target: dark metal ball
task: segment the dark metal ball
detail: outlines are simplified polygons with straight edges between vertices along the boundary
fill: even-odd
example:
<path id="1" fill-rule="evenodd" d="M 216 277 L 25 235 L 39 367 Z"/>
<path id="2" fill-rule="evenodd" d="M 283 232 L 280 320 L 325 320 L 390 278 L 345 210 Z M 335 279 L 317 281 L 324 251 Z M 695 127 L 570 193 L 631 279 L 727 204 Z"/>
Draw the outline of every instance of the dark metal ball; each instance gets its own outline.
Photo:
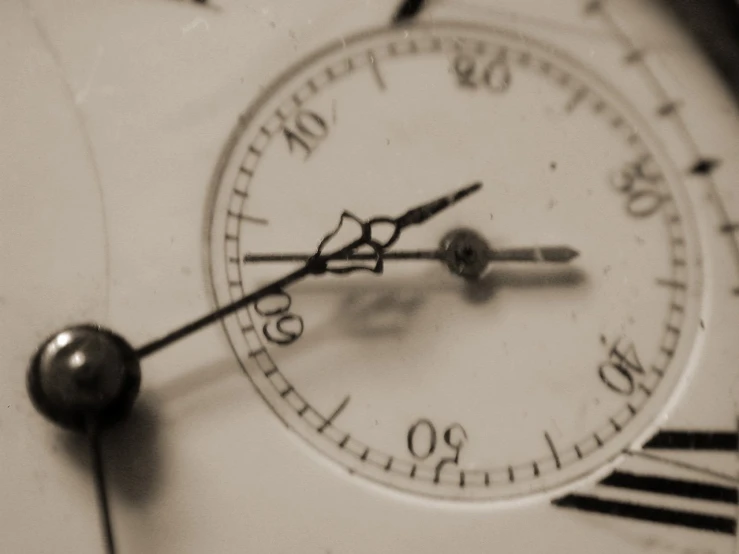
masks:
<path id="1" fill-rule="evenodd" d="M 82 431 L 92 422 L 103 427 L 111 425 L 127 415 L 135 400 L 140 386 L 141 376 L 139 362 L 132 347 L 122 338 L 111 331 L 96 325 L 79 325 L 57 332 L 42 343 L 31 361 L 27 378 L 29 394 L 36 408 L 45 416 L 57 424 Z"/>

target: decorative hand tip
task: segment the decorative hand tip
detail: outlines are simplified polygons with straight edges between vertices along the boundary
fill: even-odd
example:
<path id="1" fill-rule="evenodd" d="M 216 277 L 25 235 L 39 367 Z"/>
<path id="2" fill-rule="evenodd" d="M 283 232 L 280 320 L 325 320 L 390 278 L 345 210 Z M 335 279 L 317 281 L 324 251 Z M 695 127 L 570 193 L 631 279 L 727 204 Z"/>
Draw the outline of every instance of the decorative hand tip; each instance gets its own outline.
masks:
<path id="1" fill-rule="evenodd" d="M 415 225 L 423 223 L 442 211 L 448 208 L 465 198 L 478 191 L 482 188 L 482 183 L 478 182 L 462 188 L 450 194 L 418 207 L 409 210 L 404 214 L 395 220 L 397 228 L 402 229 L 411 225 Z"/>
<path id="2" fill-rule="evenodd" d="M 477 191 L 482 187 L 482 183 L 477 182 L 445 196 L 409 210 L 399 217 L 393 218 L 385 216 L 375 217 L 364 221 L 347 211 L 343 212 L 339 225 L 336 229 L 324 237 L 320 243 L 317 252 L 307 260 L 306 267 L 312 274 L 317 275 L 328 273 L 347 274 L 355 271 L 368 270 L 378 274 L 383 272 L 385 251 L 397 241 L 405 228 L 414 225 L 421 225 L 436 215 Z M 324 253 L 326 245 L 337 235 L 343 223 L 348 220 L 358 223 L 361 232 L 359 238 L 330 253 Z M 339 268 L 331 268 L 327 262 L 331 261 L 355 259 L 362 247 L 369 247 L 372 251 L 369 259 L 376 261 L 373 267 L 352 264 Z M 373 225 L 382 226 L 391 225 L 393 230 L 389 238 L 385 240 L 374 239 L 373 235 Z"/>

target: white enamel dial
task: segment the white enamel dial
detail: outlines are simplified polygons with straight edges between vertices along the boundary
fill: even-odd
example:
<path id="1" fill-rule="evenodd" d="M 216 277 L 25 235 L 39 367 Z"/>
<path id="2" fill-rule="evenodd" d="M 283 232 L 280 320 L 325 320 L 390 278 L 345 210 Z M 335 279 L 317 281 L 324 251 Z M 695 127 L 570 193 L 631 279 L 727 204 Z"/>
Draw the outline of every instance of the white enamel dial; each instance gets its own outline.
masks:
<path id="1" fill-rule="evenodd" d="M 71 324 L 98 323 L 120 334 L 136 349 L 302 266 L 347 210 L 358 218 L 391 217 L 478 181 L 483 187 L 421 225 L 409 227 L 383 257 L 383 271 L 309 277 L 140 359 L 142 387 L 130 416 L 100 438 L 111 525 L 117 553 L 489 553 L 736 553 L 739 320 L 739 138 L 733 4 L 647 1 L 432 0 L 402 26 L 391 22 L 400 0 L 180 0 L 6 0 L 0 4 L 0 169 L 0 260 L 0 552 L 106 552 L 88 442 L 42 417 L 29 399 L 26 371 L 42 340 Z M 333 268 L 376 262 L 366 248 Z M 356 235 L 357 225 L 346 218 L 334 245 Z"/>
<path id="2" fill-rule="evenodd" d="M 647 125 L 617 93 L 581 65 L 522 36 L 471 24 L 435 24 L 407 30 L 383 30 L 347 38 L 292 70 L 267 89 L 239 123 L 218 172 L 210 236 L 212 274 L 218 303 L 224 305 L 289 271 L 295 262 L 261 263 L 246 259 L 253 253 L 314 252 L 316 241 L 334 226 L 343 209 L 368 218 L 440 196 L 453 185 L 481 180 L 483 191 L 400 240 L 392 250 L 435 250 L 445 235 L 471 230 L 498 248 L 568 244 L 580 253 L 569 265 L 531 261 L 491 266 L 476 279 L 462 279 L 437 261 L 386 259 L 383 275 L 331 275 L 276 293 L 225 321 L 228 334 L 245 370 L 278 415 L 320 450 L 354 472 L 401 489 L 450 498 L 486 498 L 527 495 L 590 472 L 616 457 L 658 414 L 687 367 L 699 321 L 702 270 L 692 215 L 676 171 Z"/>

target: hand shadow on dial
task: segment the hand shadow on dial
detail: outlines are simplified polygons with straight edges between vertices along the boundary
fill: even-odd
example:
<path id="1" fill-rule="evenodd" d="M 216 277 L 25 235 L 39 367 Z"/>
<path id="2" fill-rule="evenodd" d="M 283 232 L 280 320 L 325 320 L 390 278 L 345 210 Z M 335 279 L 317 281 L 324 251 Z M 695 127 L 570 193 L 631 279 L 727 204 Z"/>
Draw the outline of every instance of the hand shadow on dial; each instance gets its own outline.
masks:
<path id="1" fill-rule="evenodd" d="M 302 294 L 310 295 L 323 294 L 344 294 L 334 324 L 339 323 L 347 332 L 371 336 L 403 332 L 402 323 L 417 313 L 431 294 L 456 294 L 469 303 L 477 305 L 482 305 L 492 300 L 496 293 L 503 288 L 522 289 L 559 288 L 574 288 L 586 282 L 587 274 L 575 267 L 561 268 L 522 267 L 518 268 L 495 268 L 490 270 L 478 280 L 469 280 L 432 271 L 426 275 L 409 279 L 369 278 L 372 280 L 338 282 L 327 280 L 303 283 L 294 288 L 293 296 L 297 298 Z M 393 313 L 404 319 L 392 321 Z M 388 320 L 391 324 L 383 327 L 380 323 Z"/>
<path id="2" fill-rule="evenodd" d="M 491 300 L 500 289 L 505 288 L 521 289 L 548 288 L 552 287 L 561 288 L 572 288 L 584 284 L 587 280 L 587 274 L 578 268 L 571 267 L 567 268 L 499 268 L 489 270 L 480 280 L 467 282 L 464 291 L 465 299 L 474 304 L 483 304 Z"/>
<path id="3" fill-rule="evenodd" d="M 503 288 L 531 289 L 548 288 L 575 288 L 586 281 L 586 274 L 578 268 L 495 268 L 490 270 L 479 280 L 471 281 L 432 270 L 427 274 L 409 279 L 384 277 L 341 281 L 321 280 L 300 284 L 291 290 L 296 310 L 299 314 L 300 296 L 341 295 L 339 306 L 334 315 L 318 327 L 306 324 L 304 333 L 298 341 L 274 352 L 282 362 L 287 356 L 300 356 L 301 352 L 322 340 L 329 340 L 339 332 L 348 337 L 369 339 L 387 337 L 400 337 L 412 331 L 414 321 L 431 295 L 453 295 L 470 304 L 481 307 L 493 300 L 496 293 Z"/>
<path id="4" fill-rule="evenodd" d="M 385 336 L 397 336 L 412 329 L 412 324 L 431 294 L 454 295 L 471 304 L 483 306 L 494 298 L 497 291 L 506 287 L 528 289 L 547 287 L 575 287 L 586 281 L 586 275 L 577 268 L 524 268 L 494 268 L 478 281 L 467 281 L 432 270 L 427 274 L 410 279 L 381 277 L 365 279 L 324 279 L 304 283 L 289 290 L 296 299 L 301 295 L 341 295 L 340 307 L 334 317 L 318 327 L 306 325 L 305 332 L 297 342 L 285 347 L 270 345 L 272 353 L 282 362 L 290 358 L 299 359 L 303 349 L 309 349 L 322 340 L 329 340 L 336 329 L 352 337 L 381 338 Z M 105 433 L 104 444 L 109 484 L 133 503 L 144 502 L 157 491 L 161 481 L 162 454 L 158 444 L 161 425 L 157 411 L 165 404 L 178 420 L 193 412 L 219 408 L 244 401 L 244 391 L 236 382 L 251 387 L 237 359 L 230 357 L 219 362 L 196 368 L 182 368 L 182 373 L 147 394 L 145 390 L 127 421 Z M 87 441 L 78 436 L 68 441 L 74 444 L 75 456 L 82 467 L 89 468 Z"/>
<path id="5" fill-rule="evenodd" d="M 126 420 L 104 431 L 102 437 L 102 447 L 105 477 L 109 493 L 135 506 L 142 505 L 157 493 L 162 481 L 162 464 L 160 443 L 160 425 L 155 402 L 142 393 Z M 73 461 L 92 478 L 92 470 L 88 438 L 82 434 L 65 432 L 61 439 L 64 446 Z"/>

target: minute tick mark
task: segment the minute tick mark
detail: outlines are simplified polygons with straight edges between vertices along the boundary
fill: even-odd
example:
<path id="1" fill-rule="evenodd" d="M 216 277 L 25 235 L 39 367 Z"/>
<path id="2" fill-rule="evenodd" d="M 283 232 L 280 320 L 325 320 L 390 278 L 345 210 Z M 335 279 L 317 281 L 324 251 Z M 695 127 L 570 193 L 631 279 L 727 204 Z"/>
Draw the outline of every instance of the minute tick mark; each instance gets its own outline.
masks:
<path id="1" fill-rule="evenodd" d="M 575 108 L 582 103 L 583 100 L 587 97 L 588 91 L 584 88 L 579 88 L 575 93 L 572 98 L 568 101 L 564 109 L 566 113 L 570 113 L 574 112 Z"/>
<path id="2" fill-rule="evenodd" d="M 733 233 L 739 231 L 739 223 L 735 222 L 729 222 L 720 226 L 720 232 L 728 234 Z"/>
<path id="3" fill-rule="evenodd" d="M 561 464 L 560 459 L 558 453 L 550 436 L 548 432 L 545 431 L 544 434 L 545 439 L 551 451 L 555 461 L 555 465 L 557 469 L 561 469 Z"/>
<path id="4" fill-rule="evenodd" d="M 655 281 L 658 285 L 670 288 L 681 290 L 686 290 L 687 288 L 686 283 L 672 279 L 667 279 L 659 278 Z"/>
<path id="5" fill-rule="evenodd" d="M 374 53 L 370 51 L 367 55 L 369 63 L 374 79 L 378 86 L 381 91 L 386 90 L 386 85 L 381 73 L 380 72 L 378 62 L 376 57 Z"/>
<path id="6" fill-rule="evenodd" d="M 694 175 L 706 176 L 711 174 L 715 169 L 717 169 L 721 162 L 719 160 L 712 158 L 701 158 L 695 162 L 693 166 L 690 168 L 689 172 Z"/>
<path id="7" fill-rule="evenodd" d="M 392 22 L 397 25 L 409 22 L 417 17 L 426 4 L 426 0 L 404 0 L 397 9 L 392 19 Z"/>
<path id="8" fill-rule="evenodd" d="M 333 411 L 329 417 L 325 419 L 322 425 L 318 428 L 318 432 L 321 433 L 330 425 L 331 425 L 336 418 L 341 414 L 348 404 L 350 400 L 350 396 L 348 394 L 342 401 L 337 408 Z"/>
<path id="9" fill-rule="evenodd" d="M 642 50 L 638 50 L 634 49 L 625 56 L 624 61 L 627 64 L 633 64 L 642 61 L 644 57 L 644 53 Z"/>
<path id="10" fill-rule="evenodd" d="M 681 104 L 679 101 L 669 101 L 659 106 L 657 110 L 657 114 L 662 117 L 666 117 L 672 115 L 676 113 Z"/>
<path id="11" fill-rule="evenodd" d="M 234 217 L 242 221 L 248 222 L 261 225 L 267 225 L 270 223 L 266 219 L 233 212 L 230 210 L 227 212 L 229 216 Z"/>

